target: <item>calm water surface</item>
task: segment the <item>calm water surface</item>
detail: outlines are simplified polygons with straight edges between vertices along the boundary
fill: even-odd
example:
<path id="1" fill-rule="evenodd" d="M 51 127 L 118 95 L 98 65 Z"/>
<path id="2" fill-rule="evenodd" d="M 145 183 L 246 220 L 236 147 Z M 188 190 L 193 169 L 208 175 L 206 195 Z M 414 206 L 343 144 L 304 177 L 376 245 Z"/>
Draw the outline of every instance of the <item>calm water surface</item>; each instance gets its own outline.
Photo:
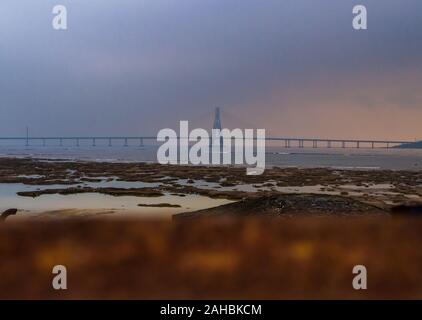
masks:
<path id="1" fill-rule="evenodd" d="M 267 166 L 298 167 L 323 167 L 367 169 L 419 170 L 422 170 L 422 149 L 367 149 L 363 148 L 359 149 L 323 148 L 314 149 L 310 148 L 288 148 L 267 147 L 266 162 Z M 0 156 L 32 157 L 39 158 L 81 160 L 124 162 L 125 161 L 156 162 L 157 146 L 143 147 L 132 146 L 126 147 L 117 146 L 113 147 L 101 146 L 94 147 L 86 146 L 79 147 L 69 146 L 65 147 L 53 146 L 46 147 L 38 146 L 29 147 L 19 146 L 0 146 Z"/>

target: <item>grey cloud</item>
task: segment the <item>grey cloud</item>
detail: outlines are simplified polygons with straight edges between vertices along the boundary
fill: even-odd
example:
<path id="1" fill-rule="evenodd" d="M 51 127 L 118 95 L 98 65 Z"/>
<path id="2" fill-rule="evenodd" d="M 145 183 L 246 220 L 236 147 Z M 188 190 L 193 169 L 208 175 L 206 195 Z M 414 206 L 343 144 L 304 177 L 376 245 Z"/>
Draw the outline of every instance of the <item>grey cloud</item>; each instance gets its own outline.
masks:
<path id="1" fill-rule="evenodd" d="M 298 92 L 312 100 L 312 88 L 321 88 L 320 78 L 329 79 L 324 89 L 336 92 L 337 84 L 348 80 L 370 77 L 376 80 L 395 70 L 420 69 L 422 52 L 422 3 L 417 0 L 368 0 L 359 2 L 367 5 L 369 13 L 369 31 L 356 33 L 351 26 L 352 8 L 356 1 L 312 0 L 178 0 L 61 0 L 69 9 L 69 30 L 65 32 L 54 31 L 51 27 L 51 9 L 58 1 L 3 0 L 0 5 L 0 102 L 1 112 L 0 125 L 4 135 L 18 134 L 27 123 L 39 134 L 121 134 L 153 133 L 160 127 L 174 125 L 176 119 L 190 117 L 196 119 L 216 106 L 221 106 L 251 122 L 255 115 L 275 113 L 279 108 L 289 108 L 290 99 L 281 100 L 280 104 L 268 105 L 257 105 L 255 110 L 243 106 L 266 99 L 276 90 L 280 96 Z M 404 108 L 418 104 L 419 97 L 407 98 L 399 93 L 393 99 Z M 199 119 L 198 124 L 206 125 L 211 119 Z M 378 100 L 369 96 L 366 101 Z"/>

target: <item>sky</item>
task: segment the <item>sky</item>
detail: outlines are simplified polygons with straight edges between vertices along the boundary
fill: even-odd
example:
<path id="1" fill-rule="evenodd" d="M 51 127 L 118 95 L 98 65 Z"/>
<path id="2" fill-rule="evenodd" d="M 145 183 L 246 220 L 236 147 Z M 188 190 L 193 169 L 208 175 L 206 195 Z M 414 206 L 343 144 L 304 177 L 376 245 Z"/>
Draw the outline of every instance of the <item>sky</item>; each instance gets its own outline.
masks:
<path id="1" fill-rule="evenodd" d="M 0 0 L 0 136 L 23 136 L 28 125 L 31 136 L 120 135 L 154 135 L 162 128 L 178 129 L 178 120 L 190 120 L 192 127 L 212 128 L 214 107 L 221 107 L 223 128 L 265 128 L 268 136 L 422 140 L 422 0 L 121 0 Z M 366 5 L 368 12 L 368 30 L 355 31 L 352 26 L 353 7 L 358 4 Z M 66 5 L 68 29 L 59 31 L 52 28 L 52 8 L 57 4 Z"/>

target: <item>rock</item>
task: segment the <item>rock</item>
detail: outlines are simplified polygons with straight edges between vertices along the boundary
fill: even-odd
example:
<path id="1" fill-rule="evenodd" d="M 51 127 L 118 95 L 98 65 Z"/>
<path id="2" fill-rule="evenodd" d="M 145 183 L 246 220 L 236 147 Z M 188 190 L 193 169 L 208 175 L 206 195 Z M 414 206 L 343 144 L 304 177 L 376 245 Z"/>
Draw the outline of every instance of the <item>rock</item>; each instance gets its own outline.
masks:
<path id="1" fill-rule="evenodd" d="M 86 193 L 98 193 L 110 195 L 115 196 L 127 196 L 150 197 L 160 197 L 164 195 L 161 191 L 156 190 L 153 188 L 131 188 L 127 189 L 123 188 L 111 188 L 107 187 L 101 188 L 94 188 L 90 187 L 76 188 L 73 187 L 69 188 L 64 188 L 46 189 L 34 191 L 29 191 L 17 192 L 18 196 L 33 197 L 37 197 L 44 194 L 57 194 L 64 195 Z"/>
<path id="2" fill-rule="evenodd" d="M 161 203 L 157 204 L 138 204 L 139 207 L 144 207 L 161 208 L 180 208 L 181 206 L 177 204 Z"/>
<path id="3" fill-rule="evenodd" d="M 6 217 L 12 216 L 10 215 L 15 215 L 17 213 L 17 209 L 9 209 L 5 211 L 0 215 L 0 221 L 3 222 L 8 218 Z"/>
<path id="4" fill-rule="evenodd" d="M 352 216 L 362 216 L 383 215 L 388 216 L 389 212 L 372 205 L 348 198 L 337 196 L 309 194 L 280 194 L 278 195 L 268 195 L 250 198 L 237 202 L 213 208 L 191 212 L 177 214 L 172 217 L 176 220 L 204 217 L 254 217 L 285 218 L 310 216 L 327 217 L 339 216 L 343 217 Z"/>

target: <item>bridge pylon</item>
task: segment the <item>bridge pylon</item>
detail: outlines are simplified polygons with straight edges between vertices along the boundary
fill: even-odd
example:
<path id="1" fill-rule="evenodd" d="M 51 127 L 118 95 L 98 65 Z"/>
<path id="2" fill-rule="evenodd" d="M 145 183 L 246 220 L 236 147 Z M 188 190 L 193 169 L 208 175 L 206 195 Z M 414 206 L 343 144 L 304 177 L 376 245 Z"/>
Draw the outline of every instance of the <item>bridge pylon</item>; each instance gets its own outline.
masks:
<path id="1" fill-rule="evenodd" d="M 215 110 L 215 116 L 214 120 L 213 129 L 217 129 L 221 130 L 222 128 L 221 124 L 220 109 L 218 106 Z"/>

